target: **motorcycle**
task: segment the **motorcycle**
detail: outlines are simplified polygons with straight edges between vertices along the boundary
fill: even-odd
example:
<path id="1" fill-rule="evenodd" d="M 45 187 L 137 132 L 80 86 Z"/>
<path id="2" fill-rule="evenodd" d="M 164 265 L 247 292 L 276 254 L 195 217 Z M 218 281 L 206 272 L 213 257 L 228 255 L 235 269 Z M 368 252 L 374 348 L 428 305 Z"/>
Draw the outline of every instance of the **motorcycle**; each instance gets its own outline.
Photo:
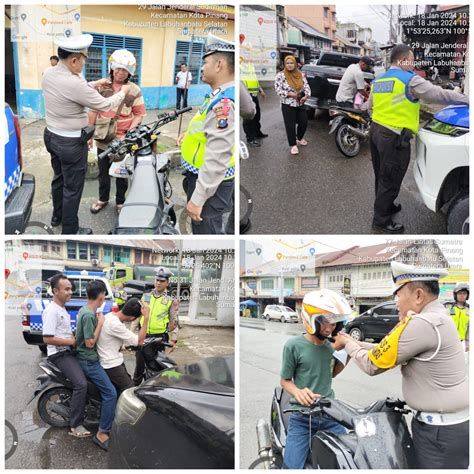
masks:
<path id="1" fill-rule="evenodd" d="M 274 392 L 271 414 L 271 428 L 263 418 L 257 422 L 257 434 L 259 458 L 250 465 L 248 469 L 278 469 L 282 468 L 290 412 L 299 412 L 308 416 L 308 424 L 311 415 L 324 416 L 343 425 L 349 431 L 345 434 L 337 434 L 327 431 L 317 431 L 310 442 L 310 452 L 304 468 L 313 469 L 405 469 L 415 467 L 413 444 L 404 415 L 411 412 L 402 401 L 388 398 L 374 402 L 366 408 L 356 408 L 339 400 L 320 397 L 310 406 L 306 408 L 291 407 L 290 403 L 296 403 L 281 387 L 277 387 Z"/>
<path id="2" fill-rule="evenodd" d="M 29 404 L 40 394 L 37 405 L 38 412 L 41 419 L 47 424 L 54 427 L 68 427 L 70 416 L 70 403 L 73 391 L 73 383 L 52 363 L 46 360 L 39 364 L 44 373 L 37 377 L 39 383 Z M 144 380 L 147 380 L 162 371 L 177 366 L 175 362 L 164 354 L 165 347 L 173 347 L 173 345 L 165 342 L 160 338 L 146 338 L 143 346 L 130 346 L 131 351 L 141 350 L 145 360 Z M 84 425 L 98 426 L 101 412 L 101 400 L 100 393 L 94 384 L 88 380 Z"/>
<path id="3" fill-rule="evenodd" d="M 114 161 L 123 161 L 130 180 L 129 190 L 116 224 L 112 234 L 165 234 L 169 235 L 180 234 L 175 228 L 176 222 L 176 214 L 170 200 L 173 191 L 169 180 L 170 160 L 166 154 L 156 154 L 155 145 L 160 133 L 159 128 L 177 119 L 182 113 L 192 110 L 191 106 L 183 109 L 159 115 L 154 123 L 141 125 L 127 132 L 123 139 L 114 139 L 105 151 L 98 156 L 99 159 L 108 159 L 113 156 Z"/>
<path id="4" fill-rule="evenodd" d="M 360 151 L 361 143 L 367 141 L 369 135 L 371 120 L 368 112 L 354 108 L 333 106 L 329 108 L 329 116 L 332 118 L 329 123 L 330 127 L 329 135 L 335 132 L 335 139 L 337 147 L 342 154 L 348 158 L 352 158 L 358 155 Z"/>

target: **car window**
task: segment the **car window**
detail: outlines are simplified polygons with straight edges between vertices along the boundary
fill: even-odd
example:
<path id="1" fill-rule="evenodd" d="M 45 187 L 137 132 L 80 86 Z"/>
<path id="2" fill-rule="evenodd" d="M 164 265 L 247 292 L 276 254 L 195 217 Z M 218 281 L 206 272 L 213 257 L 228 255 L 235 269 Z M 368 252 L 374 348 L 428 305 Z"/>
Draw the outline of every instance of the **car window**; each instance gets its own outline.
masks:
<path id="1" fill-rule="evenodd" d="M 126 276 L 126 270 L 124 269 L 117 269 L 116 276 L 117 279 L 125 278 Z"/>
<path id="2" fill-rule="evenodd" d="M 385 305 L 374 309 L 374 314 L 381 316 L 385 316 L 392 315 L 393 313 L 393 305 Z"/>
<path id="3" fill-rule="evenodd" d="M 289 312 L 294 312 L 294 310 L 292 308 L 285 306 L 283 308 L 284 311 Z"/>

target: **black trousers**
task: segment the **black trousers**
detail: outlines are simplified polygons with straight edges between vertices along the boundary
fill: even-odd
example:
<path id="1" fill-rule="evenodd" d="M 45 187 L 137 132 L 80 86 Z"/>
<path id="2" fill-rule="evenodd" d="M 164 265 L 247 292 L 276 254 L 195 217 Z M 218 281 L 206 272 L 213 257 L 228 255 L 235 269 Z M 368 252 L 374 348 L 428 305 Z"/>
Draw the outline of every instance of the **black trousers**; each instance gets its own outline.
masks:
<path id="1" fill-rule="evenodd" d="M 393 214 L 394 202 L 399 194 L 402 182 L 408 168 L 410 160 L 410 144 L 401 146 L 400 141 L 400 136 L 394 132 L 376 123 L 372 123 L 370 131 L 370 145 L 375 181 L 375 198 L 373 224 L 383 226 L 390 223 Z"/>
<path id="2" fill-rule="evenodd" d="M 286 104 L 282 104 L 282 112 L 287 136 L 288 140 L 289 146 L 292 147 L 296 145 L 296 139 L 301 140 L 304 136 L 307 126 L 308 120 L 306 111 L 304 107 L 292 107 Z"/>
<path id="3" fill-rule="evenodd" d="M 177 94 L 176 109 L 178 110 L 182 108 L 186 108 L 188 106 L 187 103 L 188 89 L 177 88 Z M 183 97 L 183 105 L 181 108 L 181 101 Z"/>
<path id="4" fill-rule="evenodd" d="M 54 134 L 47 129 L 44 130 L 44 142 L 47 150 L 51 156 L 51 163 L 54 173 L 52 184 L 53 217 L 62 221 L 62 234 L 76 234 L 79 228 L 78 212 L 84 186 L 87 167 L 88 146 L 87 143 L 81 143 L 81 137 L 75 138 L 64 137 Z"/>
<path id="5" fill-rule="evenodd" d="M 145 370 L 145 360 L 141 350 L 136 352 L 136 365 L 133 380 L 134 385 L 137 386 L 140 384 L 143 378 Z M 169 337 L 168 333 L 163 333 L 161 334 L 146 334 L 146 338 L 151 337 L 159 337 L 163 338 L 164 343 L 169 341 Z"/>
<path id="6" fill-rule="evenodd" d="M 193 234 L 223 234 L 223 214 L 231 210 L 233 200 L 234 184 L 234 178 L 221 183 L 218 187 L 214 195 L 209 198 L 204 204 L 201 215 L 202 221 L 198 222 L 192 221 L 192 230 Z M 183 185 L 187 195 L 187 201 L 190 200 L 195 189 L 198 175 L 188 172 Z"/>
<path id="7" fill-rule="evenodd" d="M 87 379 L 79 363 L 73 354 L 69 351 L 63 351 L 50 356 L 49 356 L 47 360 L 57 366 L 63 373 L 73 384 L 73 392 L 70 405 L 70 428 L 76 428 L 83 423 L 84 416 L 84 410 L 87 394 Z"/>
<path id="8" fill-rule="evenodd" d="M 415 417 L 412 421 L 412 432 L 415 456 L 418 469 L 467 469 L 469 465 L 469 421 L 454 425 L 439 426 L 429 425 L 419 421 Z"/>
<path id="9" fill-rule="evenodd" d="M 109 170 L 112 163 L 107 159 L 98 159 L 99 173 L 99 200 L 103 202 L 108 202 L 110 195 L 111 181 L 111 177 L 109 174 Z M 125 195 L 128 188 L 128 179 L 124 178 L 116 178 L 116 204 L 120 205 L 125 202 Z M 97 153 L 98 155 L 107 149 L 97 147 Z"/>
<path id="10" fill-rule="evenodd" d="M 246 137 L 247 141 L 253 141 L 261 135 L 261 126 L 260 121 L 261 117 L 261 113 L 258 96 L 252 96 L 252 99 L 256 106 L 256 114 L 252 119 L 248 120 L 243 120 L 243 127 Z"/>
<path id="11" fill-rule="evenodd" d="M 109 377 L 112 383 L 115 387 L 117 391 L 117 397 L 125 390 L 134 386 L 134 385 L 124 363 L 119 366 L 108 369 L 104 369 Z"/>

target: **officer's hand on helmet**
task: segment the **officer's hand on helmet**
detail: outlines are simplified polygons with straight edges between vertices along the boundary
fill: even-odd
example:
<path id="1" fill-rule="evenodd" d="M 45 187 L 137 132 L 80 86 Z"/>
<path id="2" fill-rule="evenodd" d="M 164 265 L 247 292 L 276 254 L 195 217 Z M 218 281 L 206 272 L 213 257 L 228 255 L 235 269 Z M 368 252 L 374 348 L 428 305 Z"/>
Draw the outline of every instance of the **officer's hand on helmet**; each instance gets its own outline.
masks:
<path id="1" fill-rule="evenodd" d="M 121 87 L 121 91 L 126 95 L 128 95 L 129 94 L 131 89 L 131 85 L 127 84 L 126 84 Z"/>
<path id="2" fill-rule="evenodd" d="M 109 87 L 112 85 L 112 81 L 108 78 L 104 78 L 97 81 L 96 82 L 96 86 L 99 87 Z"/>
<path id="3" fill-rule="evenodd" d="M 306 406 L 310 406 L 316 399 L 321 397 L 321 395 L 313 393 L 309 388 L 305 388 L 303 389 L 299 389 L 293 393 L 293 395 L 297 402 L 301 405 Z"/>

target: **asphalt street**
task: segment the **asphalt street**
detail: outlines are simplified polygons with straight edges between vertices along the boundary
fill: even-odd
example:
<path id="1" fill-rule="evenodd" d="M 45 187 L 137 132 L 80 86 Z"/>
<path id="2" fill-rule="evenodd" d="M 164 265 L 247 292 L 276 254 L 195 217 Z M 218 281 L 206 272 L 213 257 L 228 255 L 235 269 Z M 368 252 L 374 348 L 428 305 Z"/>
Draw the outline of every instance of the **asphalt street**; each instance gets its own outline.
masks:
<path id="1" fill-rule="evenodd" d="M 44 227 L 49 226 L 52 214 L 51 183 L 53 173 L 50 163 L 50 156 L 45 148 L 43 136 L 46 121 L 42 120 L 20 119 L 22 152 L 24 166 L 23 171 L 34 175 L 36 179 L 36 187 L 31 218 L 25 233 L 30 234 L 61 234 L 61 227 Z M 79 221 L 81 227 L 90 227 L 94 234 L 109 234 L 115 226 L 118 216 L 115 205 L 115 179 L 112 179 L 109 205 L 97 214 L 92 214 L 89 209 L 98 198 L 98 173 L 97 158 L 90 153 L 88 164 L 88 169 L 79 212 Z M 182 187 L 183 177 L 178 154 L 173 157 L 169 178 L 173 191 L 172 200 L 174 204 L 178 222 L 177 227 L 181 234 L 191 234 L 191 223 L 184 210 L 186 203 L 186 197 Z M 177 150 L 176 141 L 178 134 L 179 120 L 166 125 L 162 128 L 158 143 L 160 152 Z M 149 110 L 142 123 L 150 123 L 156 120 L 157 115 L 164 110 Z M 185 131 L 189 120 L 193 117 L 193 112 L 189 112 L 183 115 L 181 131 Z"/>
<path id="2" fill-rule="evenodd" d="M 256 430 L 256 423 L 261 417 L 269 423 L 270 417 L 271 403 L 274 388 L 279 385 L 282 352 L 285 342 L 292 336 L 303 333 L 303 326 L 299 324 L 283 324 L 278 322 L 254 321 L 241 318 L 240 326 L 240 467 L 245 470 L 258 456 Z M 353 405 L 363 407 L 376 400 L 388 397 L 402 398 L 401 385 L 401 375 L 398 368 L 381 374 L 375 377 L 371 377 L 362 372 L 356 365 L 350 362 L 343 372 L 336 377 L 333 382 L 336 397 Z"/>
<path id="3" fill-rule="evenodd" d="M 43 357 L 37 346 L 26 345 L 21 332 L 21 318 L 17 315 L 5 315 L 5 418 L 12 426 L 18 438 L 17 448 L 5 463 L 6 469 L 107 469 L 107 453 L 101 450 L 90 439 L 77 439 L 67 435 L 67 429 L 53 428 L 48 426 L 40 419 L 36 407 L 38 398 L 28 404 L 37 386 L 37 376 L 42 372 L 38 365 Z M 169 356 L 179 364 L 192 362 L 207 357 L 234 353 L 234 328 L 194 327 L 185 325 L 180 331 L 178 346 Z M 129 373 L 133 373 L 135 362 L 133 354 L 125 353 L 125 362 Z M 11 430 L 6 429 L 6 451 L 10 449 L 13 438 Z"/>
<path id="4" fill-rule="evenodd" d="M 260 101 L 262 112 L 262 131 L 270 136 L 263 139 L 261 148 L 250 147 L 250 158 L 241 162 L 240 183 L 250 195 L 253 205 L 251 234 L 373 234 L 371 227 L 374 195 L 374 179 L 368 142 L 362 145 L 360 154 L 352 159 L 345 158 L 338 150 L 333 135 L 329 135 L 329 120 L 327 114 L 309 121 L 305 138 L 309 143 L 307 147 L 299 146 L 300 154 L 296 156 L 290 155 L 279 101 L 273 89 L 265 89 L 266 99 Z M 447 234 L 445 217 L 428 210 L 422 202 L 413 177 L 414 143 L 412 143 L 412 161 L 405 177 L 398 200 L 403 208 L 395 220 L 404 224 L 406 234 Z M 247 210 L 246 196 L 240 191 L 241 217 Z M 245 141 L 245 134 L 241 128 L 241 136 Z"/>

